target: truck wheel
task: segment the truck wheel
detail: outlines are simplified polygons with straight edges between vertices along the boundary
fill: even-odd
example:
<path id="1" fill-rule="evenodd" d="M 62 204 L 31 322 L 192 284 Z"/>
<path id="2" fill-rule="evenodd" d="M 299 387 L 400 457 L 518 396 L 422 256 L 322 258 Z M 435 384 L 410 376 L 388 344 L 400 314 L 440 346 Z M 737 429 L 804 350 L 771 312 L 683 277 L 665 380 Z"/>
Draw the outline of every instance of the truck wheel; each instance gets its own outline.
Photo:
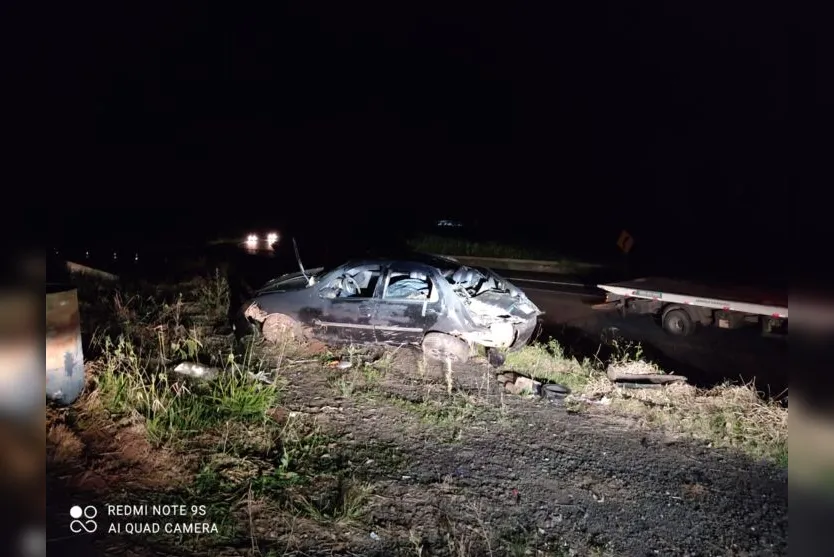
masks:
<path id="1" fill-rule="evenodd" d="M 676 336 L 689 336 L 695 332 L 695 324 L 687 312 L 682 309 L 673 309 L 668 311 L 663 315 L 662 324 L 663 328 L 669 333 Z"/>
<path id="2" fill-rule="evenodd" d="M 470 349 L 467 343 L 457 338 L 447 334 L 435 332 L 429 332 L 424 337 L 422 344 L 422 349 L 426 358 L 439 362 L 444 362 L 450 359 L 452 363 L 468 361 Z"/>

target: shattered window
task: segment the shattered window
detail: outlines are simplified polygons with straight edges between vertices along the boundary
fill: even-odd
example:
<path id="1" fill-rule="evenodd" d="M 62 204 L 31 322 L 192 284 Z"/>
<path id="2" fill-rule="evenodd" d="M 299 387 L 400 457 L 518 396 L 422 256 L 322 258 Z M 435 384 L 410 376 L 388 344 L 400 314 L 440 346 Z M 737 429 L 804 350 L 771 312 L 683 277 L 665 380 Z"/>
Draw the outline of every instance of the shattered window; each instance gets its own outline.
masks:
<path id="1" fill-rule="evenodd" d="M 349 269 L 337 276 L 321 289 L 321 295 L 326 298 L 372 298 L 381 275 L 381 269 L 379 265 L 367 265 Z"/>
<path id="2" fill-rule="evenodd" d="M 411 300 L 427 300 L 431 298 L 432 292 L 432 284 L 430 279 L 427 274 L 419 271 L 411 271 L 409 272 L 392 269 L 388 285 L 384 295 L 384 299 Z"/>

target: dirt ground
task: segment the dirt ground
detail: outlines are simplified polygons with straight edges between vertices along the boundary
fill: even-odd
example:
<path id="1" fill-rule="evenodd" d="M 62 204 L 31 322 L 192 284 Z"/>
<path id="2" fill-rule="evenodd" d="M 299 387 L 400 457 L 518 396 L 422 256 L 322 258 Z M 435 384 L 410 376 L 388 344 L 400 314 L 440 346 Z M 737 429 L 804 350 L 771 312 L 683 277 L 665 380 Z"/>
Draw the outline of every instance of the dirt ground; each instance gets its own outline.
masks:
<path id="1" fill-rule="evenodd" d="M 424 363 L 418 350 L 402 347 L 382 370 L 371 375 L 354 369 L 324 369 L 316 364 L 290 366 L 281 371 L 287 386 L 283 406 L 273 417 L 286 428 L 291 421 L 324 440 L 308 455 L 322 470 L 316 481 L 327 482 L 332 476 L 349 477 L 365 490 L 364 509 L 352 520 L 321 522 L 304 515 L 272 512 L 269 501 L 248 500 L 230 511 L 249 536 L 195 554 L 230 555 L 732 555 L 785 555 L 787 535 L 787 472 L 763 462 L 641 428 L 635 421 L 592 406 L 579 411 L 562 402 L 502 393 L 485 361 L 477 360 L 454 369 L 455 392 L 448 395 L 443 370 Z M 85 501 L 122 500 L 135 490 L 164 492 L 192 480 L 196 465 L 185 452 L 153 451 L 139 431 L 127 424 L 96 427 L 85 421 L 85 433 L 53 414 L 50 442 L 52 462 L 83 462 L 51 479 L 50 505 L 62 509 Z M 61 535 L 52 530 L 52 550 L 80 550 L 90 554 L 166 555 L 189 554 L 166 543 L 158 547 L 104 534 L 87 538 Z M 241 457 L 233 467 L 240 468 L 248 461 Z M 188 504 L 200 503 L 193 494 Z M 83 414 L 73 420 L 92 420 Z"/>
<path id="2" fill-rule="evenodd" d="M 787 475 L 769 465 L 638 429 L 635 423 L 604 411 L 572 413 L 561 404 L 500 393 L 494 385 L 486 395 L 485 374 L 491 373 L 483 361 L 455 371 L 458 390 L 478 400 L 470 416 L 437 426 L 403 408 L 401 401 L 424 401 L 446 397 L 442 369 L 427 370 L 427 377 L 414 377 L 421 356 L 407 349 L 373 395 L 359 400 L 335 398 L 325 382 L 301 370 L 291 378 L 294 411 L 314 415 L 317 422 L 343 440 L 344 446 L 384 446 L 398 456 L 396 467 L 385 462 L 357 463 L 357 471 L 375 483 L 375 502 L 371 520 L 380 542 L 366 541 L 360 554 L 393 554 L 409 544 L 404 532 L 415 532 L 427 554 L 442 554 L 451 542 L 472 545 L 474 554 L 534 554 L 537 549 L 553 555 L 780 555 L 785 553 L 787 530 Z M 356 531 L 357 541 L 370 534 Z"/>

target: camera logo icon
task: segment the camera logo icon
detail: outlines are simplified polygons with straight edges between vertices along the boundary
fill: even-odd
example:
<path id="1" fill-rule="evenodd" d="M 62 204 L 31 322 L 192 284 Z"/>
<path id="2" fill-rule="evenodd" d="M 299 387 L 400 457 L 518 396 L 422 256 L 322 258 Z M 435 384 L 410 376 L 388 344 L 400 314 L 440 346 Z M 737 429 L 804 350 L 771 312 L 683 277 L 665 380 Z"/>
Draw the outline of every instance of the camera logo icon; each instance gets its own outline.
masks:
<path id="1" fill-rule="evenodd" d="M 94 533 L 98 526 L 95 520 L 98 513 L 97 508 L 91 505 L 83 507 L 75 505 L 70 510 L 70 515 L 73 519 L 70 523 L 70 530 L 74 533 Z"/>

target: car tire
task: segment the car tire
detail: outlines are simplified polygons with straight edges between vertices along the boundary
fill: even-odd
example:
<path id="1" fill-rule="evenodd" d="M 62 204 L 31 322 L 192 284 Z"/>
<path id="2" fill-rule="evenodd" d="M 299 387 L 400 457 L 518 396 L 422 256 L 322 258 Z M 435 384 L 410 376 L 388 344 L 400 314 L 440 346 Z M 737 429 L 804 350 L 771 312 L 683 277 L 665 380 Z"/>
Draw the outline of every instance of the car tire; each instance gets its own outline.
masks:
<path id="1" fill-rule="evenodd" d="M 261 324 L 260 331 L 260 336 L 269 343 L 281 345 L 292 342 L 300 342 L 304 341 L 303 331 L 299 322 L 286 315 L 277 313 L 268 315 Z"/>
<path id="2" fill-rule="evenodd" d="M 695 331 L 695 324 L 689 314 L 683 309 L 672 309 L 667 311 L 663 314 L 662 323 L 663 329 L 674 336 L 686 337 L 692 335 Z"/>
<path id="3" fill-rule="evenodd" d="M 462 340 L 444 333 L 430 332 L 425 335 L 422 344 L 422 350 L 427 359 L 439 362 L 444 362 L 448 360 L 454 363 L 466 362 L 469 359 L 470 351 L 469 345 Z"/>

